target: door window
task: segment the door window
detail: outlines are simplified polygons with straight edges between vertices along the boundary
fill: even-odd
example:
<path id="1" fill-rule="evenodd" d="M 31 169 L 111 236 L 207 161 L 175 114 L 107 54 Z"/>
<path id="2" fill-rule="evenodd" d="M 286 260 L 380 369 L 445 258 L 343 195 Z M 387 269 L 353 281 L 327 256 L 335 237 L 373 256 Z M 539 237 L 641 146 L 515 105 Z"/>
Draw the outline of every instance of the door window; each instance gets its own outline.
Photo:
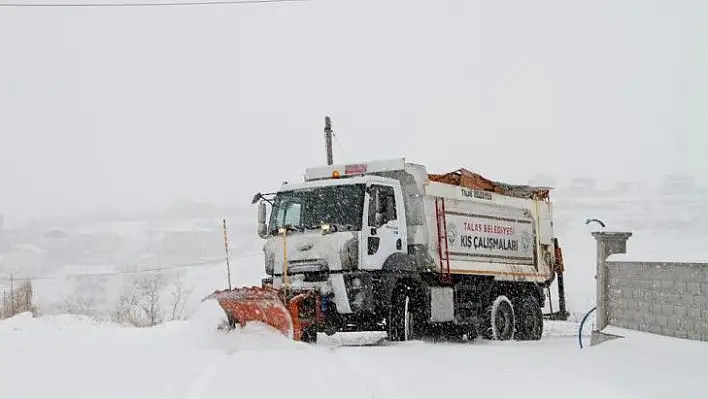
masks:
<path id="1" fill-rule="evenodd" d="M 392 220 L 397 220 L 397 211 L 394 190 L 392 186 L 372 185 L 372 189 L 370 194 L 369 203 L 368 224 L 372 227 L 380 227 Z M 377 221 L 377 214 L 380 215 Z"/>

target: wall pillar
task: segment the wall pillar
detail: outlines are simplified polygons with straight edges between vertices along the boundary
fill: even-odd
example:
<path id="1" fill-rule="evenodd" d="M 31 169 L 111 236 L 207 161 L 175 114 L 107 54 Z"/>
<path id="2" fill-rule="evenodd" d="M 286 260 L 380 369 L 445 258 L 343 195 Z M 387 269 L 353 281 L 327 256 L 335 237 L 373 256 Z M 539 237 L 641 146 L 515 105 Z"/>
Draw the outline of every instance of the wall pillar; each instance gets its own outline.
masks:
<path id="1" fill-rule="evenodd" d="M 593 333 L 593 342 L 602 342 L 596 336 L 608 325 L 608 289 L 609 283 L 608 270 L 606 264 L 606 260 L 610 255 L 617 254 L 626 253 L 626 243 L 633 233 L 625 232 L 592 232 L 597 242 L 596 263 L 596 327 Z"/>

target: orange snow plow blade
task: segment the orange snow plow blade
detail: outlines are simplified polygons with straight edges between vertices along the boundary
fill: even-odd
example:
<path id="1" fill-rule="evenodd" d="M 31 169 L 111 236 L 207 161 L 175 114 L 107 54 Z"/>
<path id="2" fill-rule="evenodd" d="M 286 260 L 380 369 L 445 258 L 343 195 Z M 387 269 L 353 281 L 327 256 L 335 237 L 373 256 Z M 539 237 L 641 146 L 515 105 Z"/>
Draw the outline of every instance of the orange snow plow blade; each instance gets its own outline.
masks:
<path id="1" fill-rule="evenodd" d="M 286 336 L 295 340 L 301 340 L 303 329 L 315 323 L 320 316 L 319 308 L 315 308 L 315 315 L 309 320 L 303 320 L 303 302 L 311 296 L 312 292 L 308 292 L 297 295 L 286 303 L 284 296 L 281 291 L 268 287 L 243 287 L 230 290 L 217 291 L 203 299 L 216 299 L 229 318 L 232 326 L 238 323 L 243 327 L 249 322 L 258 321 L 266 324 L 278 330 Z M 317 306 L 320 301 L 316 300 Z"/>

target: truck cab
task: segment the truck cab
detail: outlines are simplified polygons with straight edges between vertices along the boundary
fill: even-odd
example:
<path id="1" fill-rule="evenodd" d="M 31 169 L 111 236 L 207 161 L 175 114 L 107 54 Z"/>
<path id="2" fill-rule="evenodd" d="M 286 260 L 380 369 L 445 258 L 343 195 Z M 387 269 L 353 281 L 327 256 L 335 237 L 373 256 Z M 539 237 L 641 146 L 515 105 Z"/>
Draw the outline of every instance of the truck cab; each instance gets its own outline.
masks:
<path id="1" fill-rule="evenodd" d="M 260 202 L 258 234 L 267 241 L 263 247 L 267 280 L 274 288 L 279 289 L 285 285 L 294 292 L 317 288 L 329 304 L 339 315 L 356 314 L 363 316 L 374 311 L 372 272 L 380 271 L 394 254 L 407 254 L 408 242 L 403 195 L 400 182 L 395 179 L 373 175 L 342 176 L 334 172 L 330 179 L 320 179 L 293 184 L 283 184 L 268 202 L 272 204 L 270 215 L 267 219 L 265 201 Z"/>

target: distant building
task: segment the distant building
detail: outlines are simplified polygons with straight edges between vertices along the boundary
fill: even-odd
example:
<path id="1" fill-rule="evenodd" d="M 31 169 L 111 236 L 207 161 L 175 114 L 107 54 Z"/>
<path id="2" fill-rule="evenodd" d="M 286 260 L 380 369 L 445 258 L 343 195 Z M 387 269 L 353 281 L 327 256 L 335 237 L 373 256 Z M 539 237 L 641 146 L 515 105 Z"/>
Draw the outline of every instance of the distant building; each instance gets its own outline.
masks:
<path id="1" fill-rule="evenodd" d="M 669 175 L 663 177 L 659 191 L 661 194 L 689 194 L 693 193 L 697 190 L 696 183 L 696 179 L 694 176 L 680 175 Z"/>
<path id="2" fill-rule="evenodd" d="M 570 187 L 572 189 L 580 190 L 585 191 L 595 191 L 597 188 L 597 182 L 594 178 L 580 177 L 576 177 L 571 180 Z"/>
<path id="3" fill-rule="evenodd" d="M 613 190 L 612 190 L 615 195 L 640 195 L 647 192 L 649 188 L 646 182 L 638 181 L 623 181 L 615 183 Z"/>

